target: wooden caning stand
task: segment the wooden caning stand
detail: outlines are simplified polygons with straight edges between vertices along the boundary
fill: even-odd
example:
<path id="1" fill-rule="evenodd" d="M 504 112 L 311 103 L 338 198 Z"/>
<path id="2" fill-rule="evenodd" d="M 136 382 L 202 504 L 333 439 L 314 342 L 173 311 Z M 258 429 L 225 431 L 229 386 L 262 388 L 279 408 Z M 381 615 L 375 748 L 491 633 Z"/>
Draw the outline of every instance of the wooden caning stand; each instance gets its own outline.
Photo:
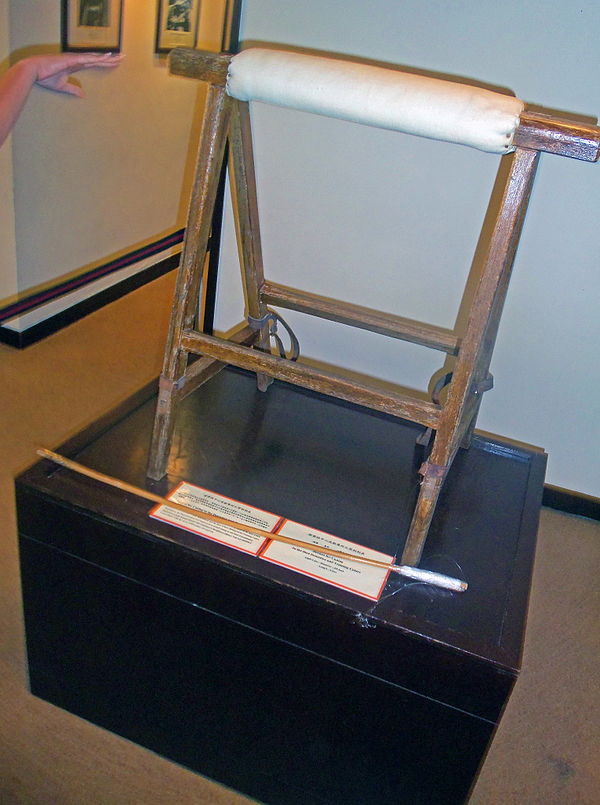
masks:
<path id="1" fill-rule="evenodd" d="M 257 373 L 259 389 L 266 390 L 273 377 L 418 423 L 434 432 L 431 450 L 420 470 L 422 484 L 401 560 L 403 565 L 415 566 L 419 563 L 439 493 L 459 446 L 469 446 L 483 392 L 492 387 L 489 367 L 518 241 L 541 151 L 593 162 L 600 156 L 600 128 L 529 112 L 522 113 L 513 141 L 516 150 L 502 159 L 510 160 L 510 168 L 464 337 L 460 339 L 435 326 L 415 323 L 390 314 L 285 288 L 264 279 L 248 103 L 232 99 L 224 89 L 231 56 L 181 49 L 171 52 L 171 72 L 209 82 L 195 181 L 159 391 L 147 476 L 158 481 L 166 472 L 178 402 L 228 363 Z M 456 357 L 445 402 L 429 402 L 359 383 L 270 354 L 268 305 L 295 310 L 429 347 Z M 264 322 L 255 329 L 247 325 L 228 342 L 195 330 L 202 274 L 218 181 L 227 141 L 230 145 L 230 167 L 249 320 Z M 188 365 L 189 354 L 203 356 Z"/>

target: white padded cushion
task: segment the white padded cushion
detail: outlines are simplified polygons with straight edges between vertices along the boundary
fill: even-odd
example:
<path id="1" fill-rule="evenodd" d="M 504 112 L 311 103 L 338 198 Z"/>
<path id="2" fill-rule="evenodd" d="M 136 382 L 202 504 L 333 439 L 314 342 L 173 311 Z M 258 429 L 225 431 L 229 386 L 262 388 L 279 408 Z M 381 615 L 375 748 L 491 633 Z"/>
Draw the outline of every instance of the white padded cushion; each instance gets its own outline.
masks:
<path id="1" fill-rule="evenodd" d="M 232 57 L 227 80 L 227 91 L 230 96 L 243 101 L 253 100 L 422 136 L 467 145 L 489 152 L 504 153 L 511 150 L 512 141 L 524 104 L 518 98 L 467 85 L 332 58 L 252 47 Z"/>

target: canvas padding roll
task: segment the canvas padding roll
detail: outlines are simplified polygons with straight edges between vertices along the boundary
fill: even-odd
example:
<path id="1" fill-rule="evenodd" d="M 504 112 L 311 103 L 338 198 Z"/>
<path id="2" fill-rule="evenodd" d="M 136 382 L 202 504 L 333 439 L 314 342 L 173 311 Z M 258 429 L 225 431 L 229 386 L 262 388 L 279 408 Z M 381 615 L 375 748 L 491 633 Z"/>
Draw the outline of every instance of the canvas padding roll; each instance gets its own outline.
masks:
<path id="1" fill-rule="evenodd" d="M 517 98 L 468 85 L 332 58 L 253 47 L 232 57 L 227 80 L 227 93 L 242 102 L 253 100 L 440 140 L 463 144 L 489 152 L 504 153 L 511 150 L 512 142 L 524 104 Z"/>

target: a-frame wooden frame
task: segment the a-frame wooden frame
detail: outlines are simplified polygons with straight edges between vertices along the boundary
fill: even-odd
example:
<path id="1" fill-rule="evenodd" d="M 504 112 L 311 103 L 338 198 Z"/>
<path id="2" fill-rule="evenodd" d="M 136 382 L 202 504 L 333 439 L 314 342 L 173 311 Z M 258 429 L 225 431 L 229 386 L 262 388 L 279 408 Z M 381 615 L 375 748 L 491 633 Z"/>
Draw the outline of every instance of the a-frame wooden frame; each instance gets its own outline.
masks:
<path id="1" fill-rule="evenodd" d="M 225 86 L 230 55 L 181 50 L 172 53 L 171 71 L 208 81 L 209 86 L 193 193 L 159 391 L 148 473 L 156 481 L 166 474 L 178 401 L 228 363 L 257 373 L 259 389 L 266 390 L 273 377 L 419 423 L 433 432 L 431 450 L 420 471 L 422 478 L 418 499 L 400 562 L 405 565 L 418 565 L 442 485 L 460 446 L 468 446 L 484 391 L 492 387 L 489 367 L 515 254 L 541 151 L 596 162 L 600 151 L 600 128 L 525 111 L 514 136 L 515 152 L 501 158 L 511 162 L 465 334 L 460 339 L 433 325 L 413 323 L 398 316 L 285 288 L 264 278 L 248 103 L 228 96 Z M 269 305 L 291 309 L 417 343 L 456 357 L 444 402 L 430 402 L 360 383 L 271 354 Z M 226 142 L 230 150 L 230 170 L 249 325 L 242 328 L 232 340 L 224 341 L 195 328 L 203 266 Z"/>

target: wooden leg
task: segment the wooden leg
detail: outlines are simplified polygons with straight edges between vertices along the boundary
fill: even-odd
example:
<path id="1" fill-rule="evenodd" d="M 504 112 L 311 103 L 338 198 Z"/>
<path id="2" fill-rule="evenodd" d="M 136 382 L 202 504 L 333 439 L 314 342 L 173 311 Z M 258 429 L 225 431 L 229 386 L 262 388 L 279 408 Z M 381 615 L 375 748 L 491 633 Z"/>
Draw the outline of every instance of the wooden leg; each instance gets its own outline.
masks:
<path id="1" fill-rule="evenodd" d="M 167 464 L 171 447 L 175 420 L 175 414 L 177 399 L 171 384 L 162 374 L 159 380 L 159 390 L 151 443 L 147 475 L 150 479 L 157 480 L 163 478 L 167 471 Z"/>
<path id="2" fill-rule="evenodd" d="M 514 153 L 501 204 L 495 223 L 485 264 L 473 303 L 466 332 L 463 338 L 429 460 L 423 465 L 423 481 L 402 558 L 404 564 L 413 565 L 419 562 L 443 482 L 460 444 L 470 441 L 486 380 L 489 376 L 489 365 L 522 225 L 538 163 L 539 153 L 518 148 Z"/>
<path id="3" fill-rule="evenodd" d="M 448 468 L 444 467 L 437 467 L 426 462 L 421 469 L 423 475 L 418 498 L 408 535 L 404 548 L 401 560 L 402 565 L 416 566 L 420 561 L 428 531 L 431 523 L 441 488 Z"/>
<path id="4" fill-rule="evenodd" d="M 238 101 L 233 108 L 231 127 L 231 147 L 232 189 L 235 195 L 234 207 L 237 212 L 237 222 L 239 230 L 240 258 L 248 307 L 249 316 L 260 321 L 267 313 L 267 306 L 262 300 L 262 290 L 265 284 L 261 243 L 251 129 L 248 103 Z M 269 327 L 267 323 L 261 328 L 257 347 L 266 352 L 270 352 Z M 272 382 L 272 378 L 265 373 L 258 372 L 257 377 L 257 387 L 264 392 Z"/>
<path id="5" fill-rule="evenodd" d="M 219 179 L 230 122 L 232 102 L 222 86 L 210 85 L 207 98 L 206 108 L 200 141 L 196 171 L 176 289 L 159 389 L 159 396 L 149 456 L 148 477 L 159 481 L 166 473 L 173 432 L 175 415 L 180 391 L 185 381 L 187 354 L 181 343 L 184 331 L 193 326 L 197 315 L 202 278 Z"/>

